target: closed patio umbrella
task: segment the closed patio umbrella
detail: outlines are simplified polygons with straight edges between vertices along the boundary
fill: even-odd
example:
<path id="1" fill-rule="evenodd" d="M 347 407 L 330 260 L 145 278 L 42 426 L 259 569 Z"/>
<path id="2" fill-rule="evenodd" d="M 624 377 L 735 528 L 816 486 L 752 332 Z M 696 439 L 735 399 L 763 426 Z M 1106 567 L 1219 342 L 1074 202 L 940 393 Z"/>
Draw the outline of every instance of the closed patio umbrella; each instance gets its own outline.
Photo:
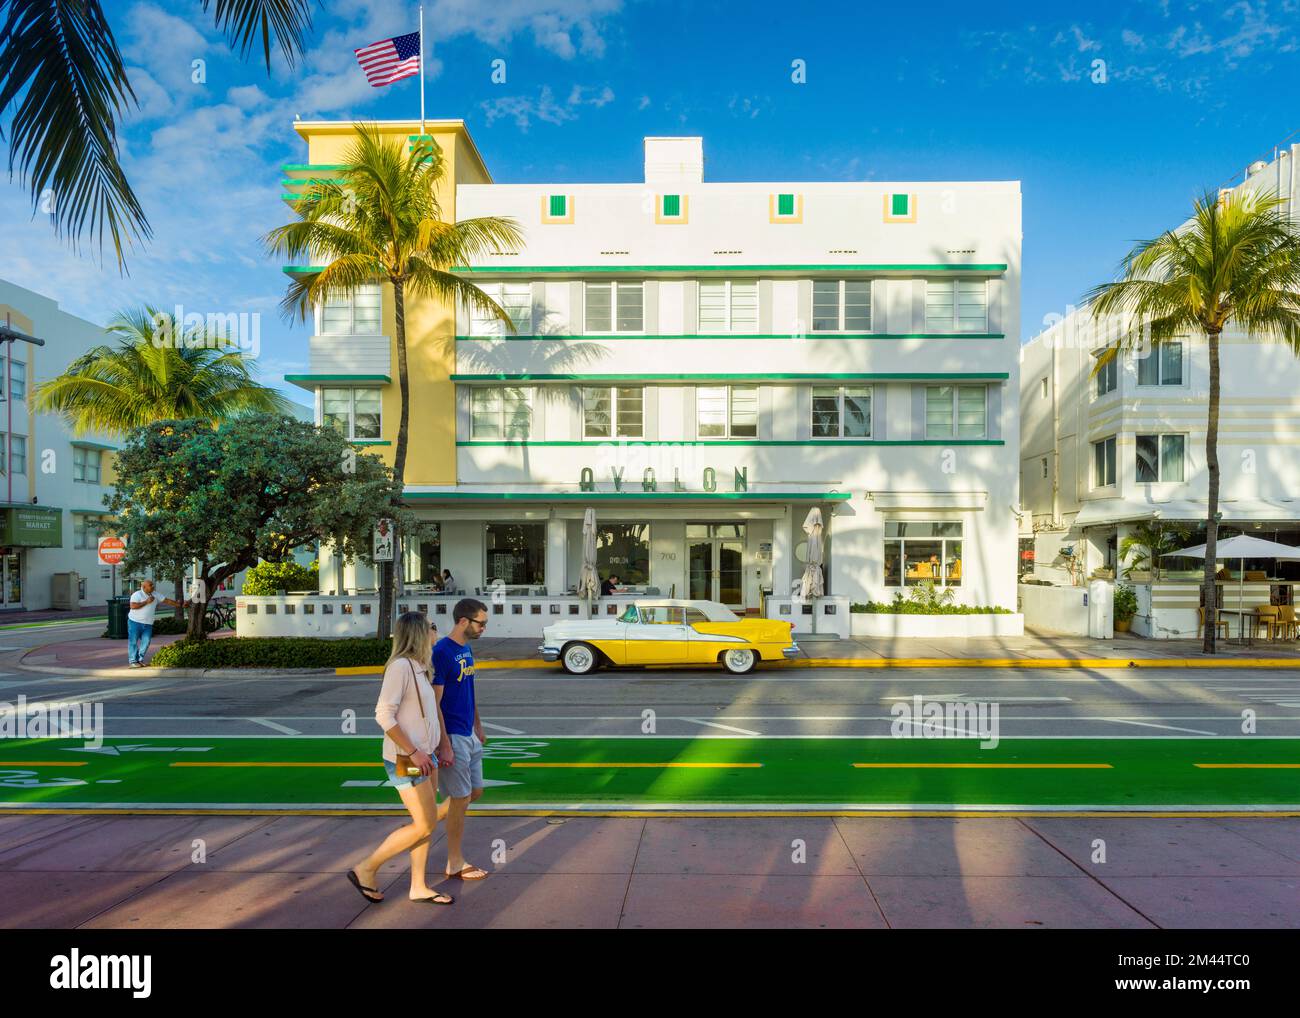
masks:
<path id="1" fill-rule="evenodd" d="M 600 588 L 599 579 L 596 568 L 597 548 L 597 528 L 594 508 L 589 507 L 584 511 L 583 524 L 583 560 L 576 591 L 577 595 L 586 599 L 588 603 L 588 616 L 591 616 L 591 603 L 599 596 Z"/>
<path id="2" fill-rule="evenodd" d="M 824 531 L 820 507 L 812 507 L 801 527 L 807 536 L 807 548 L 806 563 L 800 588 L 801 598 L 806 601 L 824 595 L 824 587 L 822 566 L 824 550 Z"/>
<path id="3" fill-rule="evenodd" d="M 1239 559 L 1239 596 L 1238 605 L 1241 606 L 1244 595 L 1244 559 L 1269 559 L 1289 561 L 1300 561 L 1300 547 L 1295 547 L 1246 535 L 1238 535 L 1216 544 L 1216 561 Z M 1206 544 L 1167 553 L 1163 557 L 1183 556 L 1204 559 L 1206 552 Z"/>

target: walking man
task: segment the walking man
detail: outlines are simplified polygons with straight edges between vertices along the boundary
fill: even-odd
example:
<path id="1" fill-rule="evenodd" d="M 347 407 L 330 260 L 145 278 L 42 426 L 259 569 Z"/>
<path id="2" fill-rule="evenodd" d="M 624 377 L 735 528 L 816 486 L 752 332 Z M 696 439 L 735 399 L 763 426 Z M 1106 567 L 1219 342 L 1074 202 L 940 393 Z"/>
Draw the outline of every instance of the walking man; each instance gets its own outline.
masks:
<path id="1" fill-rule="evenodd" d="M 158 602 L 154 595 L 154 580 L 146 579 L 141 582 L 141 587 L 131 595 L 128 616 L 128 665 L 133 668 L 141 668 L 151 640 L 156 609 Z M 164 598 L 161 603 L 174 607 L 182 607 L 179 603 L 169 598 Z"/>
<path id="2" fill-rule="evenodd" d="M 475 665 L 469 642 L 481 636 L 487 624 L 487 606 L 477 599 L 463 598 L 453 608 L 453 626 L 448 635 L 437 642 L 433 652 L 434 687 L 452 750 L 452 762 L 440 772 L 439 786 L 445 797 L 438 807 L 438 820 L 445 822 L 448 857 L 446 875 L 452 879 L 477 880 L 487 877 L 488 872 L 464 860 L 462 845 L 465 818 L 468 805 L 481 797 L 483 785 L 482 753 L 485 740 L 476 705 L 474 690 Z"/>

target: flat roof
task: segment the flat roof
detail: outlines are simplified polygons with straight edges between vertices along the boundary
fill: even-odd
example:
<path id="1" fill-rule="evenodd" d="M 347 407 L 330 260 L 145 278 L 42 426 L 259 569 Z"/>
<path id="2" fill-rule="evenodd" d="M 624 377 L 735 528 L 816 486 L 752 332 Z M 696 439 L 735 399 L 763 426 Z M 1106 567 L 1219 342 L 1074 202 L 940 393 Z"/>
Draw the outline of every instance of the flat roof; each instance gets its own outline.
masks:
<path id="1" fill-rule="evenodd" d="M 305 138 L 310 134 L 353 134 L 358 123 L 384 128 L 397 128 L 419 134 L 423 125 L 423 133 L 429 133 L 431 129 L 448 130 L 462 134 L 472 154 L 485 175 L 489 184 L 494 183 L 492 176 L 463 120 L 427 118 L 422 122 L 418 119 L 380 120 L 373 119 L 328 121 L 295 120 L 293 124 L 294 130 Z"/>

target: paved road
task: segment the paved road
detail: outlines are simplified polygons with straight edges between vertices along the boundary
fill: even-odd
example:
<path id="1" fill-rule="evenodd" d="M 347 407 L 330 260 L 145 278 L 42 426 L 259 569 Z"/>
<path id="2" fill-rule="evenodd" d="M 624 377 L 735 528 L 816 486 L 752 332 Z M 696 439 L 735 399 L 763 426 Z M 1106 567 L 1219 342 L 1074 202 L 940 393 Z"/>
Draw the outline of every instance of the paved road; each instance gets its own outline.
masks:
<path id="1" fill-rule="evenodd" d="M 538 669 L 482 671 L 477 679 L 480 707 L 490 735 L 638 737 L 889 737 L 894 705 L 917 697 L 997 703 L 1002 738 L 1193 737 L 1240 736 L 1244 711 L 1254 712 L 1257 737 L 1300 737 L 1300 675 L 1278 670 L 1096 671 L 1074 670 L 975 670 L 962 668 L 887 672 L 840 669 L 771 672 L 736 678 L 717 672 L 605 672 L 583 679 Z M 102 702 L 108 736 L 340 736 L 347 711 L 355 712 L 359 733 L 371 722 L 377 685 L 374 677 L 257 677 L 234 679 L 154 678 L 111 680 L 23 673 L 0 657 L 0 700 L 13 703 L 20 693 L 30 701 Z M 645 731 L 652 716 L 654 732 Z"/>

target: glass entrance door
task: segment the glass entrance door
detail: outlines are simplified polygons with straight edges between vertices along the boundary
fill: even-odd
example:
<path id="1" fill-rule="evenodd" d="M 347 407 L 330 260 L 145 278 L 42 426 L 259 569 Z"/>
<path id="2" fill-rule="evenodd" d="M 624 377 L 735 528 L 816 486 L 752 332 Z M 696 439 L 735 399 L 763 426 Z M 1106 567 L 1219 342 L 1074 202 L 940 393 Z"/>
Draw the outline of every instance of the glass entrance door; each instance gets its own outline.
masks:
<path id="1" fill-rule="evenodd" d="M 22 602 L 21 552 L 9 552 L 0 557 L 0 591 L 3 595 L 3 607 L 19 607 Z"/>
<path id="2" fill-rule="evenodd" d="M 690 599 L 718 601 L 730 607 L 743 607 L 743 541 L 713 537 L 689 541 L 689 556 L 688 595 Z"/>

